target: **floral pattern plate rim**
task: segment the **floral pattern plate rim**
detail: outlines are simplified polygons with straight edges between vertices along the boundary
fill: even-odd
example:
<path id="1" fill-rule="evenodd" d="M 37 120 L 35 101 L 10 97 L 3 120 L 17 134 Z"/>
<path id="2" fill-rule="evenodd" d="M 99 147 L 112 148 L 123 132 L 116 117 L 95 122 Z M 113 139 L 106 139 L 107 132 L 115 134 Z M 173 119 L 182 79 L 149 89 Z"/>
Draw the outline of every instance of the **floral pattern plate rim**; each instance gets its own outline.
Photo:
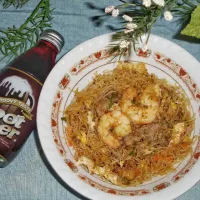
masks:
<path id="1" fill-rule="evenodd" d="M 189 189 L 200 180 L 200 163 L 199 159 L 200 155 L 200 140 L 196 141 L 193 147 L 193 154 L 187 158 L 176 167 L 176 171 L 166 176 L 156 178 L 149 182 L 136 187 L 121 188 L 98 178 L 98 177 L 91 175 L 81 167 L 77 166 L 73 156 L 74 152 L 65 134 L 66 126 L 62 120 L 62 113 L 67 105 L 69 105 L 74 96 L 70 89 L 84 88 L 92 78 L 95 72 L 101 73 L 105 70 L 109 69 L 113 69 L 117 66 L 115 62 L 109 63 L 110 59 L 108 52 L 106 48 L 110 40 L 111 34 L 107 34 L 94 38 L 83 43 L 78 46 L 65 55 L 56 65 L 48 77 L 43 87 L 39 100 L 37 116 L 37 125 L 40 141 L 45 154 L 48 160 L 56 172 L 66 184 L 83 196 L 90 199 L 97 200 L 107 199 L 126 200 L 133 199 L 141 200 L 158 200 L 162 199 L 165 200 L 174 199 Z M 200 65 L 198 61 L 182 48 L 167 40 L 151 34 L 149 42 L 149 47 L 148 51 L 144 52 L 138 47 L 136 51 L 131 56 L 128 62 L 142 62 L 146 63 L 149 73 L 154 73 L 160 78 L 165 78 L 174 84 L 179 84 L 187 95 L 190 100 L 191 106 L 191 110 L 196 117 L 194 134 L 199 136 L 200 124 L 200 90 L 197 88 L 200 87 L 200 80 L 198 76 L 200 73 Z"/>

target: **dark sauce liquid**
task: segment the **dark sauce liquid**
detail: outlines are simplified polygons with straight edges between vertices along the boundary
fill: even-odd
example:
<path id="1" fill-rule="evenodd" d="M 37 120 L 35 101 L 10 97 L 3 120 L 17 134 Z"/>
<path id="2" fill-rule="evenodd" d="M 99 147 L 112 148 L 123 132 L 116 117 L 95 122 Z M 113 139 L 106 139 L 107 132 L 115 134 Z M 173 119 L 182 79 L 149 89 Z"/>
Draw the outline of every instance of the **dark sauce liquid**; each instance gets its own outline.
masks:
<path id="1" fill-rule="evenodd" d="M 49 42 L 42 40 L 40 40 L 38 44 L 34 47 L 13 61 L 4 68 L 0 73 L 0 167 L 4 167 L 14 159 L 20 150 L 32 131 L 36 128 L 36 115 L 37 105 L 42 86 L 49 73 L 55 64 L 56 56 L 58 52 L 57 48 Z"/>

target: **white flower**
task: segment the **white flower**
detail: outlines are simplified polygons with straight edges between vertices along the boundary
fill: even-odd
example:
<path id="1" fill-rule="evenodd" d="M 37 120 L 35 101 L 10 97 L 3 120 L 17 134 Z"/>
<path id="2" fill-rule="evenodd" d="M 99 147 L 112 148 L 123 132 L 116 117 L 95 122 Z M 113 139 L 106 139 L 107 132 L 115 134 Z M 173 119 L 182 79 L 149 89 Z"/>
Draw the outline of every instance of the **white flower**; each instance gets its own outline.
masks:
<path id="1" fill-rule="evenodd" d="M 127 29 L 123 32 L 126 34 L 134 31 L 134 29 L 129 29 L 131 30 Z"/>
<path id="2" fill-rule="evenodd" d="M 138 27 L 137 24 L 133 23 L 128 23 L 126 26 L 127 29 L 123 32 L 125 33 L 129 33 L 132 32 Z"/>
<path id="3" fill-rule="evenodd" d="M 152 0 L 155 4 L 161 7 L 164 7 L 165 3 L 165 1 L 163 0 Z"/>
<path id="4" fill-rule="evenodd" d="M 115 8 L 114 6 L 110 6 L 105 8 L 105 13 L 107 13 L 107 14 L 112 12 Z"/>
<path id="5" fill-rule="evenodd" d="M 112 12 L 112 16 L 115 17 L 117 17 L 119 14 L 119 9 L 114 9 Z"/>
<path id="6" fill-rule="evenodd" d="M 128 23 L 126 27 L 128 28 L 126 29 L 132 30 L 133 28 L 133 30 L 137 28 L 138 27 L 137 24 L 133 23 Z"/>
<path id="7" fill-rule="evenodd" d="M 130 16 L 126 15 L 121 16 L 127 21 L 130 22 L 134 21 L 133 20 Z"/>
<path id="8" fill-rule="evenodd" d="M 147 52 L 148 48 L 147 44 L 144 44 L 142 48 L 143 53 L 144 52 Z"/>
<path id="9" fill-rule="evenodd" d="M 129 41 L 123 40 L 120 44 L 120 49 L 128 48 L 128 47 L 130 43 Z"/>
<path id="10" fill-rule="evenodd" d="M 171 21 L 173 18 L 173 16 L 171 12 L 169 11 L 165 11 L 164 14 L 164 16 L 167 21 Z"/>
<path id="11" fill-rule="evenodd" d="M 143 5 L 146 7 L 150 7 L 152 2 L 150 1 L 152 0 L 143 0 Z"/>

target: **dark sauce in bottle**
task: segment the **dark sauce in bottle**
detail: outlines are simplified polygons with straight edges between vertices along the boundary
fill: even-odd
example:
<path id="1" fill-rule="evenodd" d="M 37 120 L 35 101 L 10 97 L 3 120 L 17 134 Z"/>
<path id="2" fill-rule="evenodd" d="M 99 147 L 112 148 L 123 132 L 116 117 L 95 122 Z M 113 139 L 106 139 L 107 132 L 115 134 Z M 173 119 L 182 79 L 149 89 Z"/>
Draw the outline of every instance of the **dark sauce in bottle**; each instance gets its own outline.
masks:
<path id="1" fill-rule="evenodd" d="M 61 49 L 64 43 L 64 39 L 60 34 L 53 30 L 48 30 L 43 32 L 36 46 L 26 52 L 7 65 L 0 73 L 0 167 L 4 167 L 14 159 L 26 141 L 30 134 L 36 127 L 36 115 L 37 105 L 42 86 L 49 73 L 55 64 L 56 57 L 58 53 Z"/>

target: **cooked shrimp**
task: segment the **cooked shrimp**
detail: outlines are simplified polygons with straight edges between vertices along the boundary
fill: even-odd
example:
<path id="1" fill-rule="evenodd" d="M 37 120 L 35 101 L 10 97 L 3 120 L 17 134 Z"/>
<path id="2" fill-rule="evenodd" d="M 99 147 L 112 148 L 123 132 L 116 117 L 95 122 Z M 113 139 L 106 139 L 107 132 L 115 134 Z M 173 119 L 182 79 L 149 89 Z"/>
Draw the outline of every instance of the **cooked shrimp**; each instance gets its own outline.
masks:
<path id="1" fill-rule="evenodd" d="M 182 123 L 176 123 L 178 124 L 174 125 L 172 135 L 172 140 L 170 141 L 170 145 L 176 144 L 175 145 L 179 143 L 181 139 L 181 135 L 184 134 L 185 130 L 185 125 L 182 121 Z"/>
<path id="2" fill-rule="evenodd" d="M 122 109 L 122 112 L 126 113 L 127 109 L 134 104 L 131 102 L 138 96 L 137 91 L 135 88 L 130 87 L 126 89 L 123 94 L 121 103 L 120 105 Z"/>
<path id="3" fill-rule="evenodd" d="M 119 176 L 124 178 L 129 181 L 133 181 L 140 173 L 140 171 L 136 168 L 132 167 L 128 168 L 130 167 L 126 167 L 125 169 L 123 168 L 119 168 L 119 167 L 115 169 L 115 171 Z"/>
<path id="4" fill-rule="evenodd" d="M 160 87 L 157 85 L 151 85 L 147 87 L 143 93 L 140 99 L 141 106 L 135 106 L 132 101 L 137 97 L 137 91 L 133 88 L 128 88 L 124 93 L 121 104 L 122 110 L 135 124 L 147 124 L 152 122 L 155 120 L 159 107 Z"/>
<path id="5" fill-rule="evenodd" d="M 139 174 L 139 170 L 135 169 L 127 169 L 123 171 L 123 177 L 126 179 L 130 181 L 133 181 Z"/>
<path id="6" fill-rule="evenodd" d="M 131 126 L 129 118 L 124 114 L 120 111 L 116 110 L 114 110 L 103 115 L 100 119 L 98 126 L 98 131 L 99 135 L 105 144 L 106 144 L 110 147 L 116 149 L 120 147 L 120 139 L 131 133 Z M 112 134 L 112 130 L 113 128 L 113 133 L 117 134 L 116 135 Z"/>

